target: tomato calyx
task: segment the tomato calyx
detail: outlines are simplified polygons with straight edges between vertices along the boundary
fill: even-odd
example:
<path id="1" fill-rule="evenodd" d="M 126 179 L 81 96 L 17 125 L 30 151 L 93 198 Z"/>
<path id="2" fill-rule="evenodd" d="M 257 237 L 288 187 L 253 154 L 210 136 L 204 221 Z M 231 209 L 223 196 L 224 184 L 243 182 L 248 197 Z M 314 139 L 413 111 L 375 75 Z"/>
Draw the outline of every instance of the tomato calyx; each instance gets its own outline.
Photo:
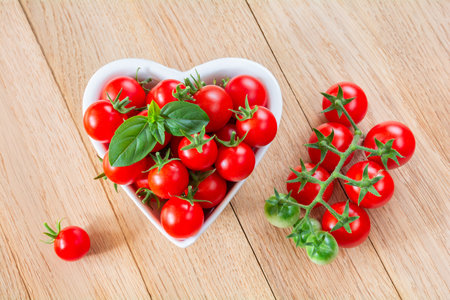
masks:
<path id="1" fill-rule="evenodd" d="M 366 165 L 363 170 L 363 174 L 361 180 L 357 181 L 340 174 L 339 177 L 344 179 L 346 180 L 345 184 L 358 187 L 360 188 L 360 193 L 358 199 L 358 205 L 359 205 L 367 193 L 369 192 L 373 194 L 378 197 L 380 197 L 381 196 L 379 192 L 375 189 L 374 185 L 379 181 L 385 177 L 382 175 L 375 176 L 371 180 L 368 173 L 369 164 L 366 164 Z"/>
<path id="2" fill-rule="evenodd" d="M 244 136 L 242 138 L 238 138 L 236 133 L 234 130 L 231 134 L 230 139 L 229 141 L 225 141 L 220 139 L 216 136 L 215 138 L 217 142 L 218 142 L 222 145 L 229 148 L 238 146 L 245 138 L 247 136 L 248 132 L 246 132 Z"/>
<path id="3" fill-rule="evenodd" d="M 221 81 L 221 83 L 217 83 L 217 80 L 215 79 L 213 79 L 213 85 L 215 85 L 219 86 L 223 88 L 225 88 L 228 83 L 230 80 L 230 78 L 228 77 L 224 78 L 222 78 Z"/>
<path id="4" fill-rule="evenodd" d="M 172 161 L 179 160 L 181 159 L 177 158 L 170 158 L 169 160 L 170 153 L 170 149 L 168 149 L 164 157 L 161 157 L 160 152 L 156 152 L 156 155 L 150 154 L 150 155 L 155 162 L 155 163 L 152 167 L 145 171 L 142 172 L 144 173 L 148 172 L 151 170 L 158 168 L 158 172 L 167 164 Z"/>
<path id="5" fill-rule="evenodd" d="M 215 169 L 211 169 L 213 170 L 203 171 L 189 171 L 190 179 L 190 184 L 194 189 L 198 187 L 201 182 L 211 175 L 217 170 Z"/>
<path id="6" fill-rule="evenodd" d="M 344 112 L 345 114 L 345 109 L 342 107 L 349 103 L 357 97 L 353 97 L 345 99 L 343 96 L 343 92 L 342 88 L 339 84 L 338 87 L 338 91 L 336 96 L 335 96 L 322 92 L 321 93 L 325 98 L 331 102 L 331 105 L 327 108 L 325 110 L 321 111 L 321 113 L 325 113 L 334 110 L 336 110 L 337 113 L 339 118 L 341 117 Z"/>
<path id="7" fill-rule="evenodd" d="M 142 199 L 143 200 L 141 200 L 143 204 L 146 204 L 152 199 L 156 200 L 158 210 L 160 207 L 160 201 L 159 197 L 155 194 L 150 189 L 146 188 L 140 188 L 136 191 L 136 195 Z"/>
<path id="8" fill-rule="evenodd" d="M 302 159 L 300 159 L 301 170 L 300 172 L 292 168 L 289 169 L 298 177 L 287 181 L 287 183 L 297 183 L 297 182 L 301 183 L 301 184 L 297 192 L 298 193 L 303 189 L 308 182 L 314 183 L 317 184 L 322 184 L 324 183 L 320 180 L 314 177 L 313 176 L 319 167 L 320 163 L 315 165 L 312 169 L 308 171 Z"/>
<path id="9" fill-rule="evenodd" d="M 43 234 L 44 234 L 50 238 L 50 240 L 46 241 L 41 241 L 48 244 L 53 244 L 60 233 L 61 231 L 61 221 L 64 219 L 60 219 L 56 224 L 56 230 L 53 230 L 45 221 L 44 225 L 48 232 L 43 232 Z"/>
<path id="10" fill-rule="evenodd" d="M 248 97 L 246 94 L 245 101 L 245 107 L 240 106 L 238 110 L 234 110 L 230 109 L 234 114 L 235 112 L 235 117 L 240 121 L 244 121 L 252 118 L 254 114 L 258 110 L 258 106 L 256 105 L 252 108 L 251 109 L 248 101 Z"/>
<path id="11" fill-rule="evenodd" d="M 147 79 L 139 81 L 138 77 L 138 73 L 141 68 L 142 67 L 138 67 L 136 71 L 135 79 L 138 83 L 144 90 L 144 91 L 149 92 L 150 90 L 151 89 L 144 87 L 152 81 L 152 79 L 153 78 L 149 77 Z"/>
<path id="12" fill-rule="evenodd" d="M 306 241 L 309 236 L 320 230 L 320 224 L 317 220 L 313 219 L 308 218 L 310 217 L 306 217 L 299 220 L 294 224 L 293 228 L 292 233 L 287 236 L 287 238 L 292 238 L 295 243 L 296 247 L 300 247 L 304 248 L 306 245 Z"/>
<path id="13" fill-rule="evenodd" d="M 367 157 L 380 156 L 381 160 L 386 170 L 388 170 L 388 166 L 387 163 L 389 159 L 391 159 L 395 161 L 397 165 L 401 166 L 400 165 L 398 158 L 403 158 L 404 156 L 400 154 L 397 150 L 393 149 L 393 144 L 395 140 L 396 139 L 391 139 L 386 142 L 385 144 L 377 139 L 377 138 L 374 139 L 377 149 L 372 149 L 364 147 L 358 146 L 358 150 L 359 149 L 371 152 L 370 153 Z"/>
<path id="14" fill-rule="evenodd" d="M 194 207 L 194 203 L 199 202 L 205 202 L 212 203 L 212 202 L 207 200 L 203 200 L 195 199 L 194 196 L 198 189 L 199 188 L 194 188 L 190 185 L 189 184 L 187 193 L 181 196 L 177 196 L 178 199 L 184 200 L 190 203 L 192 207 L 193 205 Z"/>
<path id="15" fill-rule="evenodd" d="M 136 108 L 135 106 L 128 108 L 126 108 L 124 107 L 130 103 L 131 103 L 129 97 L 125 97 L 124 99 L 120 100 L 120 96 L 122 92 L 123 89 L 121 88 L 114 100 L 110 97 L 108 93 L 107 94 L 108 99 L 111 104 L 115 110 L 122 114 L 125 114 L 135 109 Z"/>
<path id="16" fill-rule="evenodd" d="M 341 215 L 337 214 L 336 216 L 334 209 L 333 211 L 329 211 L 336 217 L 338 221 L 334 227 L 332 228 L 330 232 L 332 232 L 341 228 L 342 226 L 349 233 L 353 232 L 352 231 L 349 224 L 359 219 L 359 216 L 355 216 L 351 217 L 349 215 L 349 201 L 347 200 L 343 213 Z"/>
<path id="17" fill-rule="evenodd" d="M 196 75 L 196 79 L 192 74 L 190 75 L 191 79 L 188 77 L 184 79 L 184 83 L 186 87 L 186 89 L 189 89 L 189 91 L 191 94 L 195 94 L 197 92 L 203 87 L 206 85 L 204 81 L 202 81 L 200 75 L 196 69 L 195 71 Z M 192 78 L 192 82 L 191 80 Z"/>
<path id="18" fill-rule="evenodd" d="M 192 143 L 180 149 L 183 151 L 186 150 L 195 149 L 199 152 L 197 153 L 202 153 L 203 151 L 203 146 L 215 138 L 215 136 L 214 135 L 207 139 L 204 139 L 206 132 L 205 125 L 200 132 L 192 135 L 185 135 L 185 137 Z"/>
<path id="19" fill-rule="evenodd" d="M 182 85 L 181 83 L 176 86 L 175 90 L 172 94 L 173 97 L 180 101 L 195 101 L 195 100 L 190 93 L 191 89 L 188 85 L 184 88 L 182 88 L 183 83 Z"/>
<path id="20" fill-rule="evenodd" d="M 331 132 L 327 137 L 318 130 L 315 127 L 313 130 L 317 137 L 318 141 L 314 143 L 308 143 L 303 145 L 310 148 L 321 150 L 320 151 L 321 156 L 320 158 L 320 162 L 316 165 L 320 165 L 320 163 L 324 160 L 326 155 L 327 155 L 328 151 L 330 151 L 340 156 L 343 154 L 332 144 L 332 143 L 334 136 L 334 130 L 333 128 Z"/>

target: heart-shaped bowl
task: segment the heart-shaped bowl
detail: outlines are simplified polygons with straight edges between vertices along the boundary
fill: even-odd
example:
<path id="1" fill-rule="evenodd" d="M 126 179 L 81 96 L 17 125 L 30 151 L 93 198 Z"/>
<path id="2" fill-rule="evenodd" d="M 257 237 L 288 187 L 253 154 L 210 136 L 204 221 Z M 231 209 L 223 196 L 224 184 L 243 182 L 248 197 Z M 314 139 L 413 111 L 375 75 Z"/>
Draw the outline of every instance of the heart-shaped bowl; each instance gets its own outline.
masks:
<path id="1" fill-rule="evenodd" d="M 270 71 L 258 63 L 242 58 L 224 58 L 213 60 L 197 66 L 194 68 L 185 72 L 169 68 L 152 61 L 144 59 L 127 58 L 111 62 L 100 68 L 90 79 L 86 87 L 83 98 L 82 108 L 84 113 L 89 105 L 100 99 L 102 89 L 108 81 L 117 76 L 129 76 L 134 77 L 139 67 L 139 77 L 143 79 L 150 77 L 153 85 L 164 79 L 175 79 L 181 81 L 195 73 L 195 70 L 200 74 L 203 81 L 210 84 L 215 79 L 219 80 L 227 77 L 231 78 L 238 75 L 250 75 L 259 79 L 266 87 L 268 94 L 268 107 L 274 115 L 279 126 L 282 112 L 282 97 L 280 88 L 278 82 Z M 175 239 L 167 234 L 160 223 L 159 212 L 144 204 L 141 201 L 135 194 L 135 190 L 130 186 L 121 186 L 122 188 L 150 221 L 166 238 L 179 247 L 184 248 L 194 243 L 205 230 L 214 222 L 231 200 L 243 184 L 245 180 L 234 184 L 229 190 L 223 201 L 211 211 L 205 214 L 205 221 L 200 230 L 196 235 L 183 240 Z M 106 145 L 91 139 L 92 144 L 100 157 L 103 157 L 107 150 Z M 256 149 L 255 156 L 256 160 L 255 169 L 270 145 L 262 147 Z"/>

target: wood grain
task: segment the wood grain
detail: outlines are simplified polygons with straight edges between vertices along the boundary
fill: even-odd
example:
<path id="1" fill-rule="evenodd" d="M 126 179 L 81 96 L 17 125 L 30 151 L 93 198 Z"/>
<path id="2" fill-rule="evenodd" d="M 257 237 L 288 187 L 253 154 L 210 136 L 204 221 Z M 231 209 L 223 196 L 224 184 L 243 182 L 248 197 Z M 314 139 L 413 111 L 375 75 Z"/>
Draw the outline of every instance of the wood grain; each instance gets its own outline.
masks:
<path id="1" fill-rule="evenodd" d="M 448 97 L 449 67 L 445 12 L 450 3 L 435 1 L 383 1 L 250 1 L 238 0 L 216 1 L 56 1 L 8 0 L 0 3 L 0 30 L 6 43 L 0 43 L 0 86 L 3 108 L 0 112 L 0 218 L 0 242 L 10 245 L 1 250 L 0 298 L 64 298 L 241 299 L 367 298 L 380 299 L 449 298 L 449 226 L 446 216 L 449 211 L 448 156 Z M 277 137 L 262 162 L 216 222 L 194 245 L 186 249 L 178 249 L 159 234 L 123 192 L 116 193 L 108 182 L 97 183 L 91 180 L 101 169 L 82 125 L 81 98 L 88 79 L 101 66 L 115 59 L 126 57 L 143 57 L 183 70 L 212 59 L 227 56 L 244 57 L 260 62 L 272 71 L 281 85 L 284 103 L 283 119 Z M 308 157 L 304 145 L 313 127 L 325 120 L 320 114 L 320 92 L 340 80 L 351 80 L 361 85 L 369 98 L 369 113 L 360 126 L 366 131 L 377 122 L 392 119 L 409 124 L 417 139 L 416 154 L 408 165 L 391 172 L 396 183 L 395 198 L 384 208 L 369 211 L 373 228 L 368 241 L 359 247 L 341 251 L 338 259 L 330 266 L 320 267 L 309 262 L 303 250 L 297 249 L 285 237 L 289 231 L 274 228 L 264 219 L 262 207 L 273 186 L 283 190 L 289 167 Z M 94 243 L 92 253 L 77 263 L 63 263 L 53 255 L 51 247 L 39 244 L 42 222 L 67 215 L 67 222 L 87 227 Z M 342 188 L 337 187 L 331 202 L 346 198 Z"/>

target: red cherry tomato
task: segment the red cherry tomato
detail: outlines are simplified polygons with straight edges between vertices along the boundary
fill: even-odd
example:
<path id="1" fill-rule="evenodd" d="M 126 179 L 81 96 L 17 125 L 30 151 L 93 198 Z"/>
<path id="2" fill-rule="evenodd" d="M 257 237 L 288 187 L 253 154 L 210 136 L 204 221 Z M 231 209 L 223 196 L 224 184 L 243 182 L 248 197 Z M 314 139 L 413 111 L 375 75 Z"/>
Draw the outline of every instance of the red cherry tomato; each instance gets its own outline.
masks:
<path id="1" fill-rule="evenodd" d="M 192 144 L 188 138 L 184 137 L 179 144 L 178 149 L 178 156 L 186 167 L 192 170 L 198 170 L 196 171 L 204 170 L 209 167 L 213 165 L 217 158 L 218 153 L 218 149 L 215 141 L 211 140 L 202 146 L 202 152 L 199 152 L 195 147 L 194 149 L 182 150 L 183 148 Z M 211 137 L 207 135 L 204 135 L 203 139 L 206 140 Z"/>
<path id="2" fill-rule="evenodd" d="M 159 197 L 165 199 L 182 194 L 188 186 L 189 182 L 189 176 L 188 172 L 186 168 L 179 160 L 174 160 L 167 163 L 159 170 L 155 168 L 149 171 L 148 177 L 148 181 L 150 189 Z"/>
<path id="3" fill-rule="evenodd" d="M 148 172 L 141 172 L 141 173 L 137 178 L 135 181 L 137 188 L 143 188 L 150 189 L 148 182 Z M 153 159 L 149 156 L 145 158 L 147 159 L 147 165 L 146 170 L 150 169 L 155 163 Z"/>
<path id="4" fill-rule="evenodd" d="M 212 203 L 206 202 L 198 202 L 202 208 L 206 208 L 205 209 L 214 207 L 221 203 L 225 196 L 227 191 L 227 184 L 225 180 L 218 174 L 215 172 L 209 176 L 205 179 L 198 185 L 198 189 L 194 196 L 195 199 L 200 200 L 206 200 Z"/>
<path id="5" fill-rule="evenodd" d="M 105 100 L 101 100 L 95 102 L 88 107 L 84 115 L 83 120 L 84 126 L 87 133 L 91 138 L 97 141 L 105 143 L 109 143 L 111 140 L 117 128 L 123 123 L 127 116 L 122 114 L 115 110 L 110 102 Z"/>
<path id="6" fill-rule="evenodd" d="M 170 102 L 178 101 L 173 95 L 178 85 L 181 84 L 180 88 L 185 89 L 185 87 L 180 81 L 172 79 L 161 80 L 156 86 L 154 86 L 148 94 L 146 99 L 146 103 L 150 105 L 153 100 L 161 108 Z"/>
<path id="7" fill-rule="evenodd" d="M 133 78 L 124 76 L 114 78 L 107 83 L 103 89 L 101 94 L 101 98 L 108 101 L 110 97 L 113 101 L 120 92 L 119 100 L 123 100 L 124 98 L 129 97 L 130 103 L 124 107 L 129 108 L 134 106 L 137 108 L 146 106 L 146 96 L 145 91 L 139 83 Z M 134 115 L 135 113 L 133 110 L 130 115 Z"/>
<path id="8" fill-rule="evenodd" d="M 170 149 L 172 157 L 177 158 L 178 158 L 178 148 L 179 144 L 184 137 L 182 136 L 173 136 L 171 140 Z"/>
<path id="9" fill-rule="evenodd" d="M 196 100 L 192 103 L 199 105 L 201 109 L 205 111 L 209 118 L 209 122 L 206 128 L 206 132 L 213 132 L 218 130 L 225 126 L 233 113 L 229 110 L 233 108 L 233 103 L 230 97 L 223 88 L 213 85 L 208 85 L 203 87 L 192 96 Z"/>
<path id="10" fill-rule="evenodd" d="M 316 128 L 326 137 L 330 135 L 333 129 L 334 131 L 334 135 L 332 143 L 338 150 L 342 152 L 347 150 L 353 139 L 353 135 L 349 129 L 343 125 L 338 123 L 325 123 Z M 326 155 L 324 160 L 320 166 L 331 172 L 335 169 L 340 159 L 338 155 L 329 151 Z M 317 164 L 320 160 L 321 154 L 319 149 L 308 148 L 308 152 L 311 159 L 313 163 Z M 313 132 L 309 140 L 309 143 L 316 143 L 318 140 L 316 134 Z M 353 156 L 353 152 L 347 159 L 344 164 L 344 166 L 350 162 Z"/>
<path id="11" fill-rule="evenodd" d="M 383 143 L 385 143 L 393 138 L 394 140 L 392 148 L 398 151 L 403 157 L 397 157 L 400 165 L 397 165 L 395 161 L 388 158 L 387 165 L 389 169 L 393 169 L 403 165 L 411 158 L 415 150 L 415 139 L 413 134 L 409 128 L 400 122 L 392 121 L 386 121 L 375 126 L 369 131 L 364 141 L 363 146 L 374 149 L 378 149 L 374 140 L 377 139 Z M 383 166 L 380 156 L 374 156 L 372 157 L 368 157 L 369 160 L 374 161 Z M 366 152 L 366 157 L 370 154 Z"/>
<path id="12" fill-rule="evenodd" d="M 356 247 L 366 240 L 369 234 L 370 230 L 370 220 L 368 215 L 363 209 L 359 207 L 350 201 L 349 206 L 349 217 L 359 216 L 360 218 L 350 223 L 351 233 L 347 232 L 344 227 L 342 227 L 336 230 L 331 232 L 332 228 L 338 223 L 337 219 L 327 210 L 324 214 L 322 221 L 322 229 L 331 233 L 338 243 L 339 247 L 348 248 Z M 345 208 L 346 202 L 340 202 L 332 205 L 332 207 L 338 214 L 342 214 Z"/>
<path id="13" fill-rule="evenodd" d="M 394 181 L 388 172 L 380 165 L 372 161 L 362 161 L 355 164 L 347 171 L 346 176 L 352 179 L 359 181 L 362 179 L 365 166 L 368 164 L 368 174 L 370 179 L 380 175 L 384 177 L 376 183 L 374 184 L 374 188 L 380 193 L 380 197 L 368 192 L 358 206 L 365 208 L 375 208 L 380 207 L 387 203 L 392 198 L 394 191 Z M 360 193 L 360 188 L 355 186 L 344 184 L 345 190 L 349 198 L 357 205 Z"/>
<path id="14" fill-rule="evenodd" d="M 168 132 L 165 132 L 165 137 L 163 145 L 158 142 L 157 143 L 154 147 L 150 152 L 157 152 L 161 150 L 167 146 L 171 140 L 172 139 L 172 135 Z M 146 109 L 138 114 L 139 115 L 147 117 L 148 116 L 148 112 Z"/>
<path id="15" fill-rule="evenodd" d="M 235 132 L 236 132 L 236 125 L 228 123 L 225 126 L 215 133 L 217 138 L 223 141 L 230 141 L 232 133 Z"/>
<path id="16" fill-rule="evenodd" d="M 188 201 L 175 197 L 171 197 L 162 208 L 160 217 L 161 223 L 165 231 L 171 236 L 178 239 L 183 239 L 191 237 L 199 231 L 204 221 L 204 215 L 202 207 L 195 201 L 192 206 Z"/>
<path id="17" fill-rule="evenodd" d="M 256 105 L 261 106 L 266 106 L 268 97 L 268 94 L 264 85 L 259 80 L 252 76 L 246 75 L 241 75 L 233 78 L 227 84 L 225 89 L 227 93 L 232 97 L 234 110 L 238 110 L 240 106 L 241 107 L 245 107 L 245 100 L 247 95 L 249 105 L 252 106 Z"/>
<path id="18" fill-rule="evenodd" d="M 255 156 L 252 150 L 248 145 L 244 143 L 240 143 L 239 145 L 233 147 L 229 147 L 221 146 L 219 149 L 218 156 L 215 164 L 217 172 L 226 180 L 236 182 L 242 180 L 246 178 L 250 175 L 254 168 L 255 164 Z"/>
<path id="19" fill-rule="evenodd" d="M 48 232 L 44 233 L 51 238 L 50 243 L 54 243 L 54 250 L 57 255 L 62 259 L 68 261 L 74 261 L 79 259 L 85 255 L 89 251 L 90 247 L 90 240 L 89 236 L 86 231 L 79 227 L 75 226 L 69 226 L 61 230 L 60 227 L 60 222 L 59 222 L 55 231 L 45 223 Z"/>
<path id="20" fill-rule="evenodd" d="M 305 205 L 309 205 L 315 198 L 319 192 L 320 188 L 319 184 L 311 183 L 309 181 L 299 193 L 298 191 L 301 185 L 300 181 L 293 183 L 287 183 L 287 188 L 288 192 L 292 191 L 291 196 L 299 203 Z M 325 169 L 319 166 L 313 175 L 314 178 L 324 181 L 328 179 L 330 175 Z M 334 182 L 331 182 L 328 186 L 323 195 L 322 199 L 328 202 L 333 192 L 334 186 Z M 314 168 L 316 166 L 310 163 L 306 163 L 305 166 L 308 171 Z M 286 180 L 291 180 L 297 178 L 294 172 L 291 172 Z M 302 168 L 300 165 L 294 168 L 296 171 L 301 172 Z M 322 204 L 317 203 L 315 207 Z"/>
<path id="21" fill-rule="evenodd" d="M 277 131 L 277 123 L 275 118 L 273 114 L 266 108 L 258 105 L 258 108 L 251 118 L 241 121 L 238 118 L 236 122 L 237 135 L 241 138 L 247 133 L 244 142 L 250 146 L 255 147 L 259 147 L 267 145 L 275 138 Z M 251 107 L 252 109 L 255 107 Z"/>
<path id="22" fill-rule="evenodd" d="M 103 159 L 103 168 L 104 172 L 108 179 L 117 184 L 122 185 L 128 185 L 132 183 L 140 176 L 142 172 L 150 168 L 150 162 L 148 158 L 145 158 L 129 166 L 119 167 L 114 167 L 110 165 L 109 160 L 109 152 L 106 153 Z"/>
<path id="23" fill-rule="evenodd" d="M 330 87 L 326 92 L 328 95 L 336 96 L 338 92 L 338 85 L 340 85 L 342 89 L 343 93 L 343 98 L 347 99 L 355 97 L 352 101 L 345 105 L 344 107 L 351 117 L 356 124 L 363 120 L 367 112 L 368 103 L 366 96 L 364 92 L 360 87 L 355 84 L 351 82 L 341 82 Z M 351 124 L 347 117 L 343 114 L 339 118 L 337 111 L 333 110 L 325 113 L 325 117 L 326 117 L 328 121 L 340 123 L 349 127 Z M 331 102 L 323 96 L 322 106 L 324 110 L 330 106 Z"/>

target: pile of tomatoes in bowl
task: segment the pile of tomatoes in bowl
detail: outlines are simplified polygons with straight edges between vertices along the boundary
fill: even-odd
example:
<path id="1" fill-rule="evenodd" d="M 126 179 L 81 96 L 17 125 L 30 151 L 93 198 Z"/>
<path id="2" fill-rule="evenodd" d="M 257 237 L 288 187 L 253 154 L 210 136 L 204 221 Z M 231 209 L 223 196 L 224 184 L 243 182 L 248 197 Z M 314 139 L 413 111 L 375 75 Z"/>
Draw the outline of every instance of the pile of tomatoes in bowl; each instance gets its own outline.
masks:
<path id="1" fill-rule="evenodd" d="M 234 183 L 244 180 L 251 174 L 255 166 L 255 151 L 260 147 L 268 145 L 275 138 L 277 131 L 277 120 L 267 106 L 269 100 L 266 88 L 258 78 L 247 75 L 240 75 L 232 78 L 206 84 L 197 73 L 183 82 L 173 79 L 164 79 L 155 84 L 149 79 L 140 81 L 137 77 L 123 76 L 112 78 L 103 88 L 98 100 L 90 105 L 86 110 L 83 118 L 85 130 L 93 140 L 103 143 L 107 150 L 103 159 L 103 172 L 97 178 L 107 178 L 116 185 L 130 185 L 139 197 L 158 211 L 161 224 L 167 234 L 176 239 L 186 239 L 198 233 L 204 222 L 205 218 L 215 207 L 221 203 Z"/>

